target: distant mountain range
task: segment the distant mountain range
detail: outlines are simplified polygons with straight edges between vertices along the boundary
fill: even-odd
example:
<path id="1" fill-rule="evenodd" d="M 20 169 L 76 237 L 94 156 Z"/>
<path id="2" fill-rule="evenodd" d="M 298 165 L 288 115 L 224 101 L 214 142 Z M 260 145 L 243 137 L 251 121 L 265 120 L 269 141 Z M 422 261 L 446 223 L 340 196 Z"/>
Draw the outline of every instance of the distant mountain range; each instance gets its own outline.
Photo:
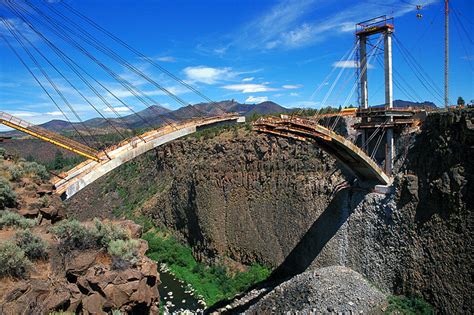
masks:
<path id="1" fill-rule="evenodd" d="M 421 102 L 415 102 L 400 100 L 394 100 L 392 105 L 396 108 L 404 108 L 408 107 L 417 108 L 436 108 L 437 106 L 432 102 L 427 101 Z M 386 105 L 382 104 L 381 105 L 371 106 L 372 107 L 383 107 Z"/>
<path id="2" fill-rule="evenodd" d="M 84 126 L 90 129 L 104 133 L 113 132 L 112 124 L 117 128 L 123 130 L 140 128 L 150 126 L 156 126 L 168 122 L 176 122 L 195 117 L 221 115 L 226 113 L 235 112 L 248 117 L 256 114 L 263 115 L 292 112 L 300 109 L 294 108 L 288 109 L 274 102 L 268 101 L 257 104 L 242 104 L 232 100 L 227 100 L 214 103 L 201 103 L 190 106 L 182 107 L 176 110 L 170 110 L 161 106 L 155 105 L 149 107 L 141 111 L 119 118 L 114 118 L 105 120 L 104 118 L 95 118 L 88 120 L 83 123 L 75 123 L 71 124 L 63 120 L 52 120 L 40 125 L 42 127 L 51 131 L 58 132 L 67 132 L 74 131 L 74 127 L 79 130 L 84 130 Z M 424 102 L 420 103 L 400 100 L 394 100 L 394 107 L 437 107 L 433 102 Z M 22 132 L 14 131 L 0 133 L 4 136 L 21 136 Z M 378 105 L 373 107 L 379 107 L 384 105 Z"/>

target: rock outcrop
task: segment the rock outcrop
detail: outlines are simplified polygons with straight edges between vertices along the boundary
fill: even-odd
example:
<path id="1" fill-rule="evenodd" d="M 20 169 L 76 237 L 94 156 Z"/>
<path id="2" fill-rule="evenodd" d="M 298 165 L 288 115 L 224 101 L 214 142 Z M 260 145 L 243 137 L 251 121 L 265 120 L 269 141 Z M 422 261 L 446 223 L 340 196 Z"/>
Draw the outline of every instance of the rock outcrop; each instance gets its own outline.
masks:
<path id="1" fill-rule="evenodd" d="M 30 279 L 12 283 L 11 287 L 3 293 L 0 302 L 0 314 L 41 314 L 56 311 L 65 311 L 74 313 L 93 314 L 105 314 L 113 310 L 141 314 L 159 314 L 159 295 L 157 287 L 159 280 L 156 264 L 146 259 L 139 263 L 137 268 L 121 270 L 111 270 L 109 265 L 97 262 L 101 255 L 97 252 L 83 252 L 71 257 L 75 261 L 69 262 L 66 279 L 55 274 L 44 279 Z"/>

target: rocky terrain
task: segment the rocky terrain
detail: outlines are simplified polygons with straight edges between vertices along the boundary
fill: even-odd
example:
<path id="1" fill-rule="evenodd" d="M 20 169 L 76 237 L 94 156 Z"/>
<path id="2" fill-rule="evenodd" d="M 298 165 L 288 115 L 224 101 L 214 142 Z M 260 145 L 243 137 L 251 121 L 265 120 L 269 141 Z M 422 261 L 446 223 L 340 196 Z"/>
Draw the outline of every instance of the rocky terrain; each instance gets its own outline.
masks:
<path id="1" fill-rule="evenodd" d="M 250 314 L 299 312 L 304 313 L 333 313 L 374 314 L 383 312 L 387 303 L 387 296 L 368 282 L 362 275 L 346 267 L 338 266 L 331 266 L 302 273 L 278 285 L 262 298 L 256 299 L 255 303 L 245 313 Z M 242 298 L 217 311 L 224 313 L 241 311 L 241 306 L 245 306 L 248 302 L 248 297 L 253 295 L 258 296 L 259 290 L 253 290 Z"/>
<path id="2" fill-rule="evenodd" d="M 336 161 L 313 145 L 254 134 L 243 128 L 216 134 L 205 133 L 168 144 L 120 169 L 81 192 L 77 199 L 95 206 L 87 208 L 72 199 L 67 212 L 84 219 L 98 208 L 112 209 L 108 215 L 126 212 L 151 218 L 155 224 L 169 227 L 193 246 L 195 256 L 203 260 L 211 260 L 226 257 L 241 263 L 259 262 L 275 268 L 273 276 L 280 279 L 310 270 L 335 265 L 345 266 L 359 273 L 385 293 L 422 297 L 444 313 L 467 313 L 472 312 L 472 218 L 473 149 L 472 110 L 430 114 L 420 132 L 412 136 L 399 153 L 400 162 L 391 193 L 384 195 L 353 187 L 342 185 L 351 179 L 340 172 Z"/>
<path id="3" fill-rule="evenodd" d="M 144 255 L 148 247 L 146 241 L 140 239 L 142 228 L 131 221 L 103 221 L 97 220 L 80 223 L 65 218 L 61 200 L 52 193 L 52 187 L 48 182 L 48 174 L 43 166 L 38 164 L 10 158 L 1 151 L 0 164 L 0 314 L 47 314 L 57 311 L 88 314 L 103 314 L 114 310 L 134 314 L 158 314 L 159 300 L 158 284 L 160 282 L 156 264 Z"/>

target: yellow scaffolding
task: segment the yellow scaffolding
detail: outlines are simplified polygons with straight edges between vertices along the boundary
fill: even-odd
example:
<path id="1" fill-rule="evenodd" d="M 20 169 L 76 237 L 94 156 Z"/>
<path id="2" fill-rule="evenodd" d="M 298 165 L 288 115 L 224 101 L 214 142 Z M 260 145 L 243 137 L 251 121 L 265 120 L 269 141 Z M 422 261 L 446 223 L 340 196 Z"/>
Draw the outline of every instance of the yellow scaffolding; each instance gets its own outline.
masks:
<path id="1" fill-rule="evenodd" d="M 4 112 L 0 112 L 0 123 L 30 135 L 41 140 L 48 142 L 65 149 L 85 157 L 92 160 L 99 162 L 98 151 L 83 144 L 68 138 L 39 127 L 29 123 L 21 119 L 9 114 Z"/>

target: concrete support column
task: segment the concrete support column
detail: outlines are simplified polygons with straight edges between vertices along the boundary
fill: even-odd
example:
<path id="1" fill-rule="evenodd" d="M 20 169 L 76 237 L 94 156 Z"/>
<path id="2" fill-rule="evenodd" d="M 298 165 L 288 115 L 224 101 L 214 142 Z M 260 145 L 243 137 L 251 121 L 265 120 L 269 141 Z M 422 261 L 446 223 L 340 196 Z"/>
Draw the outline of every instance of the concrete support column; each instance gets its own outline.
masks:
<path id="1" fill-rule="evenodd" d="M 385 108 L 393 108 L 393 94 L 392 71 L 392 35 L 391 31 L 384 32 L 384 61 L 385 83 Z"/>
<path id="2" fill-rule="evenodd" d="M 389 30 L 384 33 L 384 62 L 385 84 L 385 109 L 393 109 L 393 98 L 392 65 L 392 32 Z M 385 161 L 386 173 L 392 176 L 394 155 L 395 154 L 394 147 L 394 133 L 392 127 L 388 127 L 386 134 L 386 157 Z M 390 122 L 393 121 L 393 116 L 389 116 L 388 118 Z"/>
<path id="3" fill-rule="evenodd" d="M 359 58 L 360 58 L 359 62 L 360 70 L 360 87 L 361 103 L 360 105 L 362 109 L 368 109 L 368 91 L 367 68 L 367 36 L 360 36 L 360 54 Z"/>

